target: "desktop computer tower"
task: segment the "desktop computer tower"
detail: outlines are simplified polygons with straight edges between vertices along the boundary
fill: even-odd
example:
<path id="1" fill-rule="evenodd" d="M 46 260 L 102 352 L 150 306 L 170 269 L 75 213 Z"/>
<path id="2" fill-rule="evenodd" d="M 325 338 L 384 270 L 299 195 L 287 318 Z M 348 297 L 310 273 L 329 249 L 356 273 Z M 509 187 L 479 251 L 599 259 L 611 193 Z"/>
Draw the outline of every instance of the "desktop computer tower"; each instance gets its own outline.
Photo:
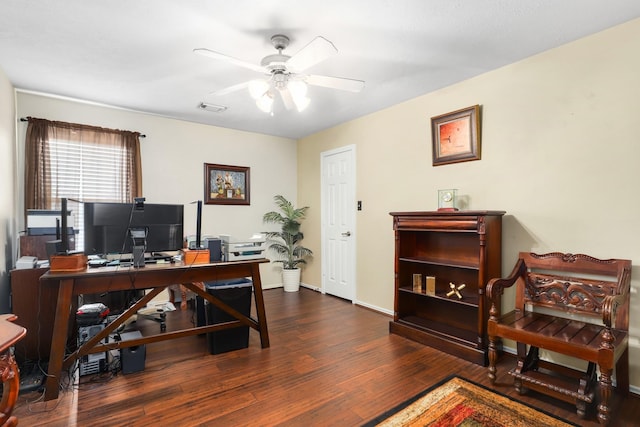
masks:
<path id="1" fill-rule="evenodd" d="M 80 376 L 89 375 L 108 371 L 107 352 L 105 352 L 83 355 L 79 360 L 79 372 Z M 99 324 L 80 326 L 78 329 L 78 337 L 77 341 L 79 347 L 91 338 L 100 332 L 105 328 L 105 321 Z M 104 339 L 99 343 L 103 344 L 105 341 Z"/>

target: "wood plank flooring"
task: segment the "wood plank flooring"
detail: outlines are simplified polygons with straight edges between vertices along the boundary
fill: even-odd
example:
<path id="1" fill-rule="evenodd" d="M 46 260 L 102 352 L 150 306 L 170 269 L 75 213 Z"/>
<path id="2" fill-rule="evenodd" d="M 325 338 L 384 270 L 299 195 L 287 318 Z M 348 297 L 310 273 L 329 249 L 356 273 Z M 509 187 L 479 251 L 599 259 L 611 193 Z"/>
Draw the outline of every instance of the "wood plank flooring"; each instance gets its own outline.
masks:
<path id="1" fill-rule="evenodd" d="M 343 300 L 306 289 L 296 293 L 286 293 L 279 289 L 264 291 L 271 347 L 262 350 L 257 332 L 250 330 L 249 348 L 218 355 L 209 354 L 205 337 L 190 337 L 148 345 L 145 370 L 139 373 L 111 376 L 106 374 L 81 377 L 79 382 L 63 391 L 58 401 L 40 402 L 40 393 L 21 394 L 15 414 L 23 426 L 250 426 L 358 426 L 454 373 L 488 386 L 487 372 L 485 368 L 389 333 L 388 329 L 389 317 Z M 584 426 L 598 426 L 593 413 L 585 420 L 580 420 L 571 405 L 536 394 L 520 396 L 513 390 L 511 377 L 506 373 L 513 365 L 511 357 L 504 357 L 498 367 L 498 382 L 495 389 L 533 406 Z M 624 399 L 615 397 L 613 426 L 637 426 L 640 419 L 640 399 L 636 394 Z M 193 319 L 191 311 L 175 311 L 168 317 L 168 328 Z M 138 320 L 140 329 L 159 328 L 158 324 L 147 320 Z"/>

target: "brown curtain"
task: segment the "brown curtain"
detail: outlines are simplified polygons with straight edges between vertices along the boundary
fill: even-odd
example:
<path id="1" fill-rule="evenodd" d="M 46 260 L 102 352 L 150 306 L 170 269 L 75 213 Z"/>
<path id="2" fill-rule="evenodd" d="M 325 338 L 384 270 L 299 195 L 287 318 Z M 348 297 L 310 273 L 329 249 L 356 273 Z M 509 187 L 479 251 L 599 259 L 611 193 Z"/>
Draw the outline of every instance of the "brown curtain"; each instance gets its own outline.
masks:
<path id="1" fill-rule="evenodd" d="M 135 132 L 109 129 L 86 125 L 68 123 L 28 117 L 28 124 L 25 143 L 25 209 L 52 209 L 59 208 L 58 202 L 61 197 L 74 198 L 78 200 L 87 201 L 82 194 L 52 194 L 53 188 L 58 186 L 52 186 L 52 172 L 58 165 L 52 163 L 52 150 L 56 150 L 49 141 L 70 141 L 76 144 L 97 144 L 101 146 L 119 148 L 113 153 L 124 153 L 125 161 L 112 163 L 122 165 L 118 171 L 113 171 L 122 177 L 122 184 L 120 190 L 120 200 L 112 200 L 116 202 L 133 202 L 134 197 L 140 197 L 142 193 L 141 167 L 139 133 Z M 65 154 L 58 149 L 55 156 L 63 159 Z"/>

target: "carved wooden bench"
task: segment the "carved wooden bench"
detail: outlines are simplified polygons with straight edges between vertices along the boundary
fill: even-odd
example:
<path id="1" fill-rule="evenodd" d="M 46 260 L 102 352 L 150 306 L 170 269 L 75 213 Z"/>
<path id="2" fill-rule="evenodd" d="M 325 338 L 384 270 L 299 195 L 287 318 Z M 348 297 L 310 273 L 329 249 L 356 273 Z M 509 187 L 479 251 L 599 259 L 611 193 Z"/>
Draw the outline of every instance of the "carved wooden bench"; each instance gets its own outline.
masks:
<path id="1" fill-rule="evenodd" d="M 11 322 L 17 319 L 17 316 L 10 314 L 2 314 L 0 317 L 0 375 L 3 385 L 2 399 L 0 402 L 0 426 L 5 427 L 13 427 L 18 425 L 18 419 L 11 415 L 15 406 L 18 396 L 20 384 L 19 374 L 19 370 L 10 349 L 16 343 L 26 335 L 26 329 Z"/>
<path id="2" fill-rule="evenodd" d="M 609 401 L 612 390 L 612 374 L 615 367 L 617 389 L 626 395 L 629 390 L 628 339 L 631 261 L 618 259 L 602 260 L 580 254 L 551 253 L 542 255 L 521 252 L 515 267 L 509 277 L 502 279 L 492 279 L 485 288 L 491 305 L 488 323 L 489 355 L 489 377 L 493 383 L 496 379 L 496 364 L 503 337 L 517 342 L 517 365 L 509 374 L 515 377 L 514 384 L 519 394 L 531 389 L 577 405 L 577 414 L 584 417 L 588 405 L 593 402 L 598 383 L 596 365 L 600 372 L 599 387 L 598 422 L 606 425 L 610 419 Z M 558 353 L 587 361 L 588 365 L 584 372 L 540 359 L 539 349 Z M 502 292 L 516 283 L 516 302 L 514 310 L 504 315 L 500 313 Z"/>

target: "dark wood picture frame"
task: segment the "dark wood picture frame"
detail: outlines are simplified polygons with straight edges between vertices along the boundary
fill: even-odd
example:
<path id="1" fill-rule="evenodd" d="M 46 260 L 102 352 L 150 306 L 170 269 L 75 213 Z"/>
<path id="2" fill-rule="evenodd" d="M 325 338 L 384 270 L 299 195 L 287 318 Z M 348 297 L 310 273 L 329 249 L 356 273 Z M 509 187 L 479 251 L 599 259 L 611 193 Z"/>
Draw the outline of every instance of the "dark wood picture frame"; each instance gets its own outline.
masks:
<path id="1" fill-rule="evenodd" d="M 204 196 L 205 204 L 240 205 L 250 205 L 250 167 L 235 166 L 205 163 L 204 166 Z"/>
<path id="2" fill-rule="evenodd" d="M 480 119 L 480 105 L 473 106 L 431 118 L 433 153 L 433 166 L 476 160 L 480 160 L 481 146 Z"/>

